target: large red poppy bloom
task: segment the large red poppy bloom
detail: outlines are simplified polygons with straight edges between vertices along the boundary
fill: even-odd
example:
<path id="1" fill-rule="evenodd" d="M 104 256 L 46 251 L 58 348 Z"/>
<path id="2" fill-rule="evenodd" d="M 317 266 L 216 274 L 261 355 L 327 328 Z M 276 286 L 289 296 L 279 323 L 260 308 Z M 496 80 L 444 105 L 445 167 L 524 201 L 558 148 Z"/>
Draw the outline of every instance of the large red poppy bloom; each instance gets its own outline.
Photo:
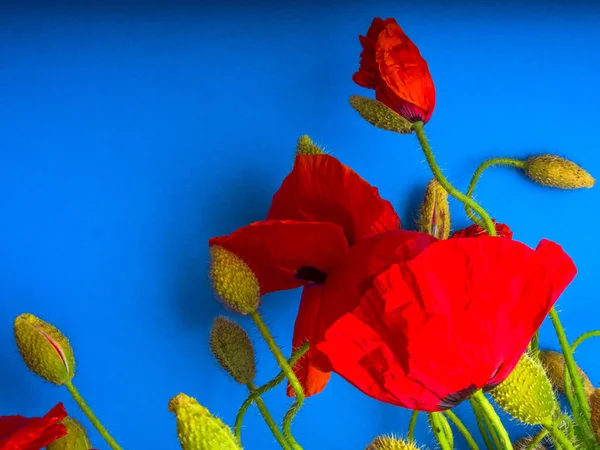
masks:
<path id="1" fill-rule="evenodd" d="M 62 403 L 59 403 L 44 416 L 40 418 L 27 418 L 21 415 L 9 416 L 0 416 L 0 448 L 4 450 L 40 450 L 56 440 L 66 435 L 67 431 L 66 427 L 59 422 L 67 417 L 67 413 Z"/>
<path id="2" fill-rule="evenodd" d="M 365 393 L 381 401 L 424 411 L 438 411 L 455 405 L 477 389 L 492 386 L 507 377 L 551 307 L 575 274 L 574 264 L 558 245 L 543 240 L 535 251 L 509 238 L 480 235 L 476 228 L 469 228 L 452 239 L 440 241 L 430 235 L 399 229 L 400 221 L 389 203 L 379 197 L 377 190 L 333 157 L 326 155 L 298 156 L 292 171 L 275 195 L 266 221 L 254 223 L 229 235 L 211 239 L 209 244 L 222 246 L 242 257 L 256 274 L 263 293 L 304 286 L 293 338 L 294 349 L 308 340 L 312 346 L 296 372 L 308 396 L 323 390 L 331 371 L 336 372 Z"/>
<path id="3" fill-rule="evenodd" d="M 359 36 L 363 49 L 360 56 L 361 57 L 359 70 L 353 75 L 353 81 L 362 87 L 374 89 L 378 100 L 411 122 L 419 121 L 428 122 L 433 112 L 435 104 L 435 87 L 429 71 L 427 63 L 422 57 L 417 47 L 403 31 L 394 19 L 386 19 L 374 18 L 366 36 Z"/>

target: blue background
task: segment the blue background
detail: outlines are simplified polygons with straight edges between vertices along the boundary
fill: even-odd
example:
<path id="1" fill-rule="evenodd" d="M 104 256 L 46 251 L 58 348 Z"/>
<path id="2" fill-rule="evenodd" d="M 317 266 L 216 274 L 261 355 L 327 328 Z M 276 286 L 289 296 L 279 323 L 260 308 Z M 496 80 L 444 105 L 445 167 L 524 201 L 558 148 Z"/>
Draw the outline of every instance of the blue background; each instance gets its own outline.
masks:
<path id="1" fill-rule="evenodd" d="M 464 190 L 475 167 L 486 158 L 548 152 L 564 155 L 600 176 L 598 141 L 600 9 L 584 2 L 519 4 L 503 2 L 372 2 L 169 2 L 106 3 L 2 4 L 0 16 L 0 414 L 40 415 L 61 399 L 76 418 L 83 417 L 63 389 L 50 386 L 27 372 L 12 341 L 12 321 L 21 312 L 31 312 L 61 328 L 72 340 L 78 365 L 75 383 L 124 449 L 178 449 L 174 418 L 167 410 L 168 399 L 182 391 L 193 396 L 231 425 L 246 392 L 222 373 L 208 350 L 207 340 L 212 320 L 224 310 L 213 298 L 207 277 L 207 239 L 264 217 L 274 191 L 290 169 L 297 137 L 308 134 L 377 187 L 397 207 L 406 227 L 412 226 L 429 172 L 413 136 L 399 136 L 370 127 L 350 108 L 347 98 L 354 93 L 372 95 L 350 81 L 359 61 L 358 34 L 365 33 L 374 16 L 395 17 L 427 58 L 437 89 L 437 107 L 427 130 L 438 159 L 451 181 Z M 486 171 L 476 197 L 499 220 L 510 224 L 517 238 L 533 246 L 543 237 L 561 242 L 581 271 L 558 304 L 570 338 L 599 326 L 596 286 L 600 189 L 566 192 L 538 187 L 508 168 Z M 378 433 L 406 433 L 409 411 L 373 401 L 336 376 L 323 393 L 307 400 L 292 429 L 306 449 L 363 449 Z M 298 290 L 265 297 L 262 311 L 282 347 L 288 353 L 299 296 Z M 247 450 L 278 448 L 255 409 L 250 409 L 242 435 Z M 600 365 L 590 342 L 582 346 L 577 356 L 594 383 L 600 383 Z M 261 383 L 277 372 L 273 359 L 254 331 Z M 274 415 L 281 418 L 289 404 L 282 385 L 264 397 Z M 545 348 L 558 348 L 550 324 L 543 324 L 541 342 Z M 459 204 L 453 203 L 453 228 L 468 224 Z M 431 444 L 432 438 L 422 418 L 417 429 L 420 444 Z M 473 425 L 468 405 L 460 405 L 458 414 Z M 96 448 L 107 448 L 94 430 L 90 435 Z M 511 424 L 515 437 L 528 432 Z"/>

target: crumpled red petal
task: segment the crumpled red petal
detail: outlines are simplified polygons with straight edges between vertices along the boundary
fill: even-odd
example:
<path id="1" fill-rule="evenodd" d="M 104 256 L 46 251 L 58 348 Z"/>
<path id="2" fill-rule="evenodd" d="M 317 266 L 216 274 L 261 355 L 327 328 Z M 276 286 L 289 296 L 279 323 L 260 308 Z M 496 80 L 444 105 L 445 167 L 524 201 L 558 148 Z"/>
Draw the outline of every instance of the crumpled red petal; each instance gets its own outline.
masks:
<path id="1" fill-rule="evenodd" d="M 311 342 L 314 334 L 323 294 L 323 286 L 318 284 L 312 284 L 304 287 L 298 313 L 295 324 L 292 343 L 294 352 L 306 342 Z M 294 371 L 303 388 L 306 397 L 317 394 L 323 390 L 330 378 L 330 372 L 321 371 L 314 364 L 311 349 L 308 353 L 300 359 L 294 367 Z M 294 391 L 288 383 L 287 396 L 295 396 Z"/>
<path id="2" fill-rule="evenodd" d="M 487 234 L 486 230 L 477 224 L 472 225 L 463 229 L 455 231 L 450 238 L 458 238 L 477 237 L 486 236 Z M 509 226 L 503 223 L 499 223 L 492 219 L 498 237 L 504 237 L 509 239 L 513 239 L 513 233 Z"/>
<path id="3" fill-rule="evenodd" d="M 62 403 L 58 403 L 55 407 L 50 410 L 46 415 L 40 418 L 28 418 L 19 415 L 13 416 L 4 416 L 0 417 L 0 447 L 4 450 L 40 450 L 61 437 L 65 436 L 67 432 L 65 425 L 58 423 L 67 417 L 67 413 Z"/>
<path id="4" fill-rule="evenodd" d="M 360 239 L 370 235 L 397 229 L 402 225 L 390 202 L 382 199 L 378 191 L 351 169 L 332 156 L 325 155 L 298 155 L 292 171 L 284 180 L 279 190 L 275 194 L 266 219 L 289 220 L 336 223 L 342 227 L 350 245 Z"/>
<path id="5" fill-rule="evenodd" d="M 334 323 L 325 333 L 325 339 L 317 345 L 318 351 L 328 360 L 330 368 L 366 393 L 381 401 L 424 411 L 439 411 L 456 405 L 476 389 L 501 382 L 514 367 L 537 329 L 557 299 L 576 274 L 576 269 L 572 261 L 557 244 L 543 240 L 535 251 L 516 241 L 485 236 L 478 239 L 458 239 L 439 241 L 428 247 L 410 260 L 394 264 L 374 277 L 371 282 L 372 289 L 365 293 L 355 309 Z"/>
<path id="6" fill-rule="evenodd" d="M 380 34 L 388 24 L 395 23 L 394 19 L 389 19 L 374 18 L 366 36 L 358 36 L 363 49 L 360 55 L 360 63 L 359 70 L 353 76 L 353 81 L 360 86 L 367 88 L 375 89 L 380 81 L 380 75 L 378 65 L 375 57 L 377 40 Z"/>
<path id="7" fill-rule="evenodd" d="M 302 222 L 291 220 L 266 220 L 245 226 L 226 236 L 215 237 L 209 240 L 209 246 L 218 245 L 234 253 L 245 261 L 255 274 L 261 287 L 261 294 L 296 288 L 308 282 L 296 278 L 297 270 L 303 267 L 311 267 L 326 273 L 343 261 L 348 251 L 348 245 L 341 227 L 333 223 Z"/>

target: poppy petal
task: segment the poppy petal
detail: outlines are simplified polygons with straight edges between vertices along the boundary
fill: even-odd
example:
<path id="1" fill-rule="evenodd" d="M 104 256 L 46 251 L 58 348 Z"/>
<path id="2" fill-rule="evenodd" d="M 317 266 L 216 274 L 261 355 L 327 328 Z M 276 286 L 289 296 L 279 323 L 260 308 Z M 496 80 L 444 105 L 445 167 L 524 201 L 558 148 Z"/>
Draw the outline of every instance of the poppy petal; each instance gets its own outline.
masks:
<path id="1" fill-rule="evenodd" d="M 477 224 L 472 225 L 463 229 L 455 231 L 450 238 L 460 238 L 475 237 L 479 237 L 487 235 L 487 231 Z M 513 239 L 513 233 L 509 226 L 505 224 L 499 223 L 492 219 L 498 237 L 504 237 L 509 239 Z"/>
<path id="2" fill-rule="evenodd" d="M 0 448 L 8 450 L 38 450 L 50 444 L 67 433 L 66 427 L 58 422 L 67 417 L 67 413 L 62 403 L 59 403 L 42 417 L 28 418 L 18 415 L 16 416 L 0 417 Z"/>
<path id="3" fill-rule="evenodd" d="M 342 262 L 348 251 L 348 245 L 341 227 L 332 223 L 301 222 L 290 220 L 268 220 L 251 224 L 241 228 L 227 236 L 216 237 L 209 240 L 209 246 L 218 245 L 234 253 L 245 261 L 255 274 L 261 286 L 261 294 L 282 290 L 292 289 L 307 284 L 308 280 L 298 279 L 298 271 L 303 268 L 312 268 L 325 274 Z"/>
<path id="4" fill-rule="evenodd" d="M 332 156 L 325 154 L 321 155 L 297 155 L 293 170 L 284 180 L 279 190 L 275 194 L 266 219 L 292 220 L 336 223 L 342 227 L 350 245 L 360 239 L 370 235 L 398 229 L 401 223 L 390 202 L 382 199 L 378 191 L 351 169 Z"/>
<path id="5" fill-rule="evenodd" d="M 380 80 L 380 76 L 378 66 L 375 57 L 377 39 L 386 26 L 391 23 L 395 23 L 394 19 L 389 19 L 374 18 L 366 36 L 358 36 L 363 49 L 360 55 L 360 63 L 359 70 L 353 76 L 353 81 L 357 84 L 362 87 L 374 89 L 378 84 Z"/>
<path id="6" fill-rule="evenodd" d="M 295 324 L 292 344 L 294 352 L 306 342 L 311 340 L 319 311 L 321 301 L 323 294 L 323 285 L 312 284 L 304 287 L 298 313 Z M 303 388 L 304 394 L 307 397 L 317 394 L 322 391 L 329 380 L 330 376 L 330 372 L 325 372 L 316 367 L 313 361 L 312 348 L 294 365 L 294 371 Z M 294 391 L 288 383 L 287 396 L 295 396 Z"/>

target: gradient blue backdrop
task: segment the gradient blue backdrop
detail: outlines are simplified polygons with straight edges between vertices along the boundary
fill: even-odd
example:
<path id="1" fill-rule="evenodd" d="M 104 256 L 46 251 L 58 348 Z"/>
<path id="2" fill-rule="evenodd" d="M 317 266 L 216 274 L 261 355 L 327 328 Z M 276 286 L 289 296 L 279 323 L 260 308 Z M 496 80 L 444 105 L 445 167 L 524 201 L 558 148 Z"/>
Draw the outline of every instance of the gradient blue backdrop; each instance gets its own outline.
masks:
<path id="1" fill-rule="evenodd" d="M 275 189 L 290 169 L 297 137 L 307 133 L 376 186 L 396 206 L 406 226 L 411 226 L 429 173 L 414 139 L 378 130 L 363 122 L 347 103 L 351 93 L 370 94 L 351 83 L 361 53 L 357 35 L 365 32 L 373 16 L 396 17 L 427 58 L 437 87 L 438 105 L 427 129 L 440 163 L 451 180 L 464 189 L 473 170 L 485 158 L 551 152 L 570 157 L 599 177 L 598 126 L 599 8 L 583 2 L 556 3 L 414 2 L 188 2 L 110 2 L 2 4 L 0 14 L 0 414 L 40 415 L 60 400 L 77 419 L 83 417 L 65 391 L 42 382 L 26 370 L 13 343 L 12 320 L 22 312 L 32 312 L 62 329 L 71 339 L 78 361 L 76 385 L 125 449 L 178 449 L 174 418 L 167 410 L 168 399 L 182 391 L 195 397 L 231 425 L 246 392 L 220 372 L 206 345 L 212 319 L 224 311 L 213 298 L 207 277 L 207 239 L 264 217 Z M 476 198 L 500 220 L 511 224 L 517 238 L 533 246 L 543 237 L 559 241 L 578 264 L 580 273 L 558 304 L 570 338 L 599 326 L 597 256 L 600 189 L 570 192 L 540 188 L 509 169 L 494 169 L 485 174 Z M 374 401 L 335 376 L 323 393 L 307 401 L 292 428 L 306 449 L 361 449 L 379 433 L 405 433 L 410 412 Z M 265 297 L 262 312 L 287 353 L 300 292 L 286 292 Z M 247 450 L 278 448 L 255 409 L 247 415 L 243 436 Z M 582 346 L 577 357 L 594 382 L 600 382 L 600 366 L 592 343 Z M 275 374 L 277 365 L 254 331 L 261 383 Z M 290 404 L 282 386 L 265 396 L 268 406 L 279 419 Z M 545 322 L 540 339 L 544 347 L 558 347 L 550 325 Z M 468 224 L 459 204 L 453 203 L 454 228 Z M 417 428 L 420 443 L 433 442 L 423 419 Z M 458 413 L 473 425 L 467 404 Z M 92 431 L 94 446 L 106 449 L 104 442 Z M 515 436 L 527 433 L 512 426 Z"/>

